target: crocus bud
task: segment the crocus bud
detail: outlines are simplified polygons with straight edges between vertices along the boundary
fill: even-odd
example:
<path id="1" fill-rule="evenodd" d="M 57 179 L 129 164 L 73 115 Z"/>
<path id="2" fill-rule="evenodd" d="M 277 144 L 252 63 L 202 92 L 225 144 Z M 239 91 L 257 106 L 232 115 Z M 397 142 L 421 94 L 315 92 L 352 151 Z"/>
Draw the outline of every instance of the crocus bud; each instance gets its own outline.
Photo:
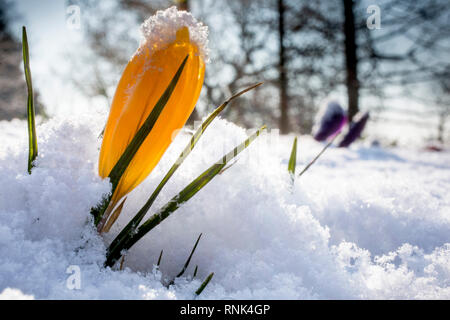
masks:
<path id="1" fill-rule="evenodd" d="M 347 122 L 347 118 L 343 109 L 337 102 L 331 101 L 322 107 L 318 114 L 317 121 L 313 129 L 313 134 L 314 138 L 318 141 L 323 141 L 329 138 L 331 138 L 338 133 Z"/>
<path id="2" fill-rule="evenodd" d="M 185 11 L 178 11 L 174 6 L 164 11 L 159 11 L 142 25 L 143 38 L 139 47 L 127 65 L 118 84 L 112 103 L 104 134 L 99 160 L 99 175 L 104 178 L 108 176 L 112 169 L 167 87 L 186 56 L 188 56 L 186 63 L 176 86 L 171 96 L 151 131 L 142 144 L 130 163 L 119 182 L 111 200 L 113 204 L 143 181 L 150 173 L 157 164 L 174 138 L 174 132 L 183 127 L 193 110 L 199 97 L 204 78 L 207 37 L 207 28 L 193 18 L 191 14 Z"/>
<path id="3" fill-rule="evenodd" d="M 348 131 L 342 141 L 339 143 L 339 147 L 347 147 L 352 143 L 359 138 L 362 132 L 366 125 L 367 121 L 369 118 L 369 112 L 364 112 L 366 113 L 360 113 L 355 116 L 355 120 L 350 124 L 350 127 Z"/>

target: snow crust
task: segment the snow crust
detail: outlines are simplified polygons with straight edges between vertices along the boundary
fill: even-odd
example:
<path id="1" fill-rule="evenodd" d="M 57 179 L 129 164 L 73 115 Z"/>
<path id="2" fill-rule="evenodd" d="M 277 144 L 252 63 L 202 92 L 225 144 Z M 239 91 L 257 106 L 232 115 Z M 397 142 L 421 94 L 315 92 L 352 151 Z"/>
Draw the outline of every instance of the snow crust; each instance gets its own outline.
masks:
<path id="1" fill-rule="evenodd" d="M 110 187 L 97 176 L 98 137 L 106 118 L 104 113 L 71 119 L 52 119 L 38 127 L 39 158 L 31 176 L 26 173 L 27 146 L 25 121 L 0 122 L 0 298 L 74 299 L 193 299 L 195 290 L 211 271 L 216 274 L 199 299 L 450 299 L 450 152 L 433 153 L 402 149 L 385 149 L 356 144 L 349 149 L 332 148 L 291 187 L 287 167 L 293 136 L 277 136 L 271 132 L 257 139 L 233 166 L 220 175 L 128 252 L 122 271 L 102 268 L 106 245 L 144 203 L 190 138 L 186 132 L 179 134 L 159 164 L 146 181 L 130 194 L 118 222 L 104 239 L 97 235 L 90 221 L 89 210 Z M 151 213 L 163 205 L 207 167 L 219 159 L 221 155 L 243 140 L 249 132 L 225 120 L 216 120 L 207 130 L 200 143 L 175 174 L 153 206 Z M 297 167 L 299 171 L 324 146 L 307 136 L 300 136 Z M 161 284 L 161 279 L 170 279 L 180 271 L 197 237 L 202 231 L 203 235 L 185 277 L 168 288 Z M 80 267 L 80 289 L 70 288 L 71 266 Z M 159 272 L 154 267 L 161 249 L 165 249 Z M 195 264 L 200 268 L 197 278 L 190 280 Z"/>

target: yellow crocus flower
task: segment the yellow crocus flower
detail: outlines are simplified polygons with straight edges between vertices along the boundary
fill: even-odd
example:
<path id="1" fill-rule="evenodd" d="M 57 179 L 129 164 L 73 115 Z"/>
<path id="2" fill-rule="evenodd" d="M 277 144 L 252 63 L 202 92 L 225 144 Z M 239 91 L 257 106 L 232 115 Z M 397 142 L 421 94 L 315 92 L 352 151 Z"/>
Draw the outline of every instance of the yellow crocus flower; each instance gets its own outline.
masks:
<path id="1" fill-rule="evenodd" d="M 191 40 L 188 27 L 182 26 L 176 32 L 176 37 L 174 41 L 165 44 L 143 41 L 137 51 L 129 62 L 124 71 L 116 90 L 105 129 L 99 160 L 99 174 L 102 178 L 106 178 L 138 130 L 146 119 L 172 79 L 185 57 L 189 56 L 178 82 L 170 98 L 151 131 L 135 155 L 119 182 L 111 200 L 112 205 L 116 204 L 121 198 L 135 188 L 150 174 L 161 158 L 179 129 L 183 127 L 192 112 L 199 97 L 204 78 L 205 64 L 204 59 L 197 44 Z"/>

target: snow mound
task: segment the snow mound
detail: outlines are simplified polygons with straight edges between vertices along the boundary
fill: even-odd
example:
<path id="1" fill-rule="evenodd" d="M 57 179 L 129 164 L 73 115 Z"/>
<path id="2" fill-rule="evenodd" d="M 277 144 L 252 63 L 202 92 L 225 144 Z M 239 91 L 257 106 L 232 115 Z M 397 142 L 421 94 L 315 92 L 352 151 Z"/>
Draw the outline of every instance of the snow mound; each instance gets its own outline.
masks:
<path id="1" fill-rule="evenodd" d="M 23 294 L 20 290 L 16 289 L 7 288 L 0 293 L 0 300 L 32 300 L 35 298 L 32 296 Z"/>
<path id="2" fill-rule="evenodd" d="M 146 236 L 127 253 L 123 271 L 102 268 L 106 245 L 142 206 L 190 138 L 186 131 L 179 134 L 151 175 L 129 195 L 122 214 L 110 233 L 103 238 L 97 235 L 90 220 L 89 210 L 110 187 L 97 176 L 98 136 L 106 117 L 105 113 L 72 119 L 52 119 L 38 127 L 39 157 L 31 175 L 26 172 L 26 135 L 12 134 L 15 130 L 26 130 L 25 122 L 0 122 L 0 138 L 8 143 L 0 149 L 0 295 L 7 298 L 31 296 L 37 299 L 191 299 L 202 280 L 212 271 L 216 275 L 199 298 L 206 299 L 419 299 L 450 298 L 450 200 L 447 195 L 450 184 L 450 153 L 424 153 L 408 150 L 390 150 L 356 145 L 349 149 L 332 148 L 291 187 L 287 167 L 293 136 L 276 136 L 273 131 L 260 137 L 243 152 L 238 161 Z M 149 214 L 161 207 L 206 168 L 244 139 L 249 132 L 219 118 L 207 130 L 198 145 L 163 190 Z M 302 168 L 324 146 L 303 135 L 299 140 L 297 168 Z M 169 280 L 180 271 L 199 233 L 204 233 L 184 278 L 167 288 L 160 281 Z M 160 272 L 153 267 L 162 249 L 163 253 Z M 196 264 L 200 270 L 192 282 L 190 278 Z"/>
<path id="3" fill-rule="evenodd" d="M 188 27 L 189 31 L 190 40 L 196 44 L 204 61 L 208 62 L 209 49 L 208 48 L 208 27 L 199 22 L 188 11 L 180 11 L 174 6 L 173 6 L 165 10 L 160 10 L 156 12 L 156 14 L 147 19 L 141 26 L 141 31 L 143 38 L 140 44 L 147 43 L 154 47 L 161 49 L 176 40 L 176 31 L 185 26 Z"/>

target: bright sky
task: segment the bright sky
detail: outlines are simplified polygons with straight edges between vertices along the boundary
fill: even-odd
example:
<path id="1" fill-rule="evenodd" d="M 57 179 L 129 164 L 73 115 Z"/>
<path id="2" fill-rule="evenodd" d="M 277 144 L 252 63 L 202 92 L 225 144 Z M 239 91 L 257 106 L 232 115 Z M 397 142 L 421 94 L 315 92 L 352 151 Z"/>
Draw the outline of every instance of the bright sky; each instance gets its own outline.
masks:
<path id="1" fill-rule="evenodd" d="M 13 30 L 19 40 L 20 38 L 22 24 L 27 27 L 30 50 L 31 68 L 35 87 L 39 89 L 43 101 L 50 115 L 68 116 L 73 113 L 82 113 L 105 109 L 104 101 L 88 99 L 77 93 L 70 81 L 65 81 L 61 75 L 68 72 L 68 64 L 63 56 L 69 52 L 75 55 L 85 47 L 82 37 L 82 30 L 73 30 L 67 24 L 68 14 L 65 0 L 16 0 L 15 4 L 19 18 L 13 22 Z M 388 131 L 390 135 L 406 142 L 425 139 L 436 132 L 434 124 L 429 128 L 421 128 L 404 123 L 395 125 L 385 121 L 370 124 L 369 131 L 375 136 Z M 412 107 L 420 110 L 424 107 L 404 99 L 395 99 L 388 104 L 405 110 Z M 382 115 L 391 117 L 388 113 Z M 345 100 L 341 102 L 345 105 Z"/>
<path id="2" fill-rule="evenodd" d="M 83 49 L 82 31 L 70 28 L 67 23 L 66 4 L 64 0 L 17 0 L 16 5 L 16 10 L 19 16 L 13 25 L 16 35 L 20 38 L 22 24 L 27 27 L 30 50 L 30 60 L 34 85 L 39 89 L 43 101 L 51 115 L 67 115 L 72 112 L 86 112 L 90 109 L 88 101 L 76 92 L 71 84 L 63 80 L 60 75 L 67 71 L 67 65 L 64 60 L 64 54 L 76 52 Z"/>

